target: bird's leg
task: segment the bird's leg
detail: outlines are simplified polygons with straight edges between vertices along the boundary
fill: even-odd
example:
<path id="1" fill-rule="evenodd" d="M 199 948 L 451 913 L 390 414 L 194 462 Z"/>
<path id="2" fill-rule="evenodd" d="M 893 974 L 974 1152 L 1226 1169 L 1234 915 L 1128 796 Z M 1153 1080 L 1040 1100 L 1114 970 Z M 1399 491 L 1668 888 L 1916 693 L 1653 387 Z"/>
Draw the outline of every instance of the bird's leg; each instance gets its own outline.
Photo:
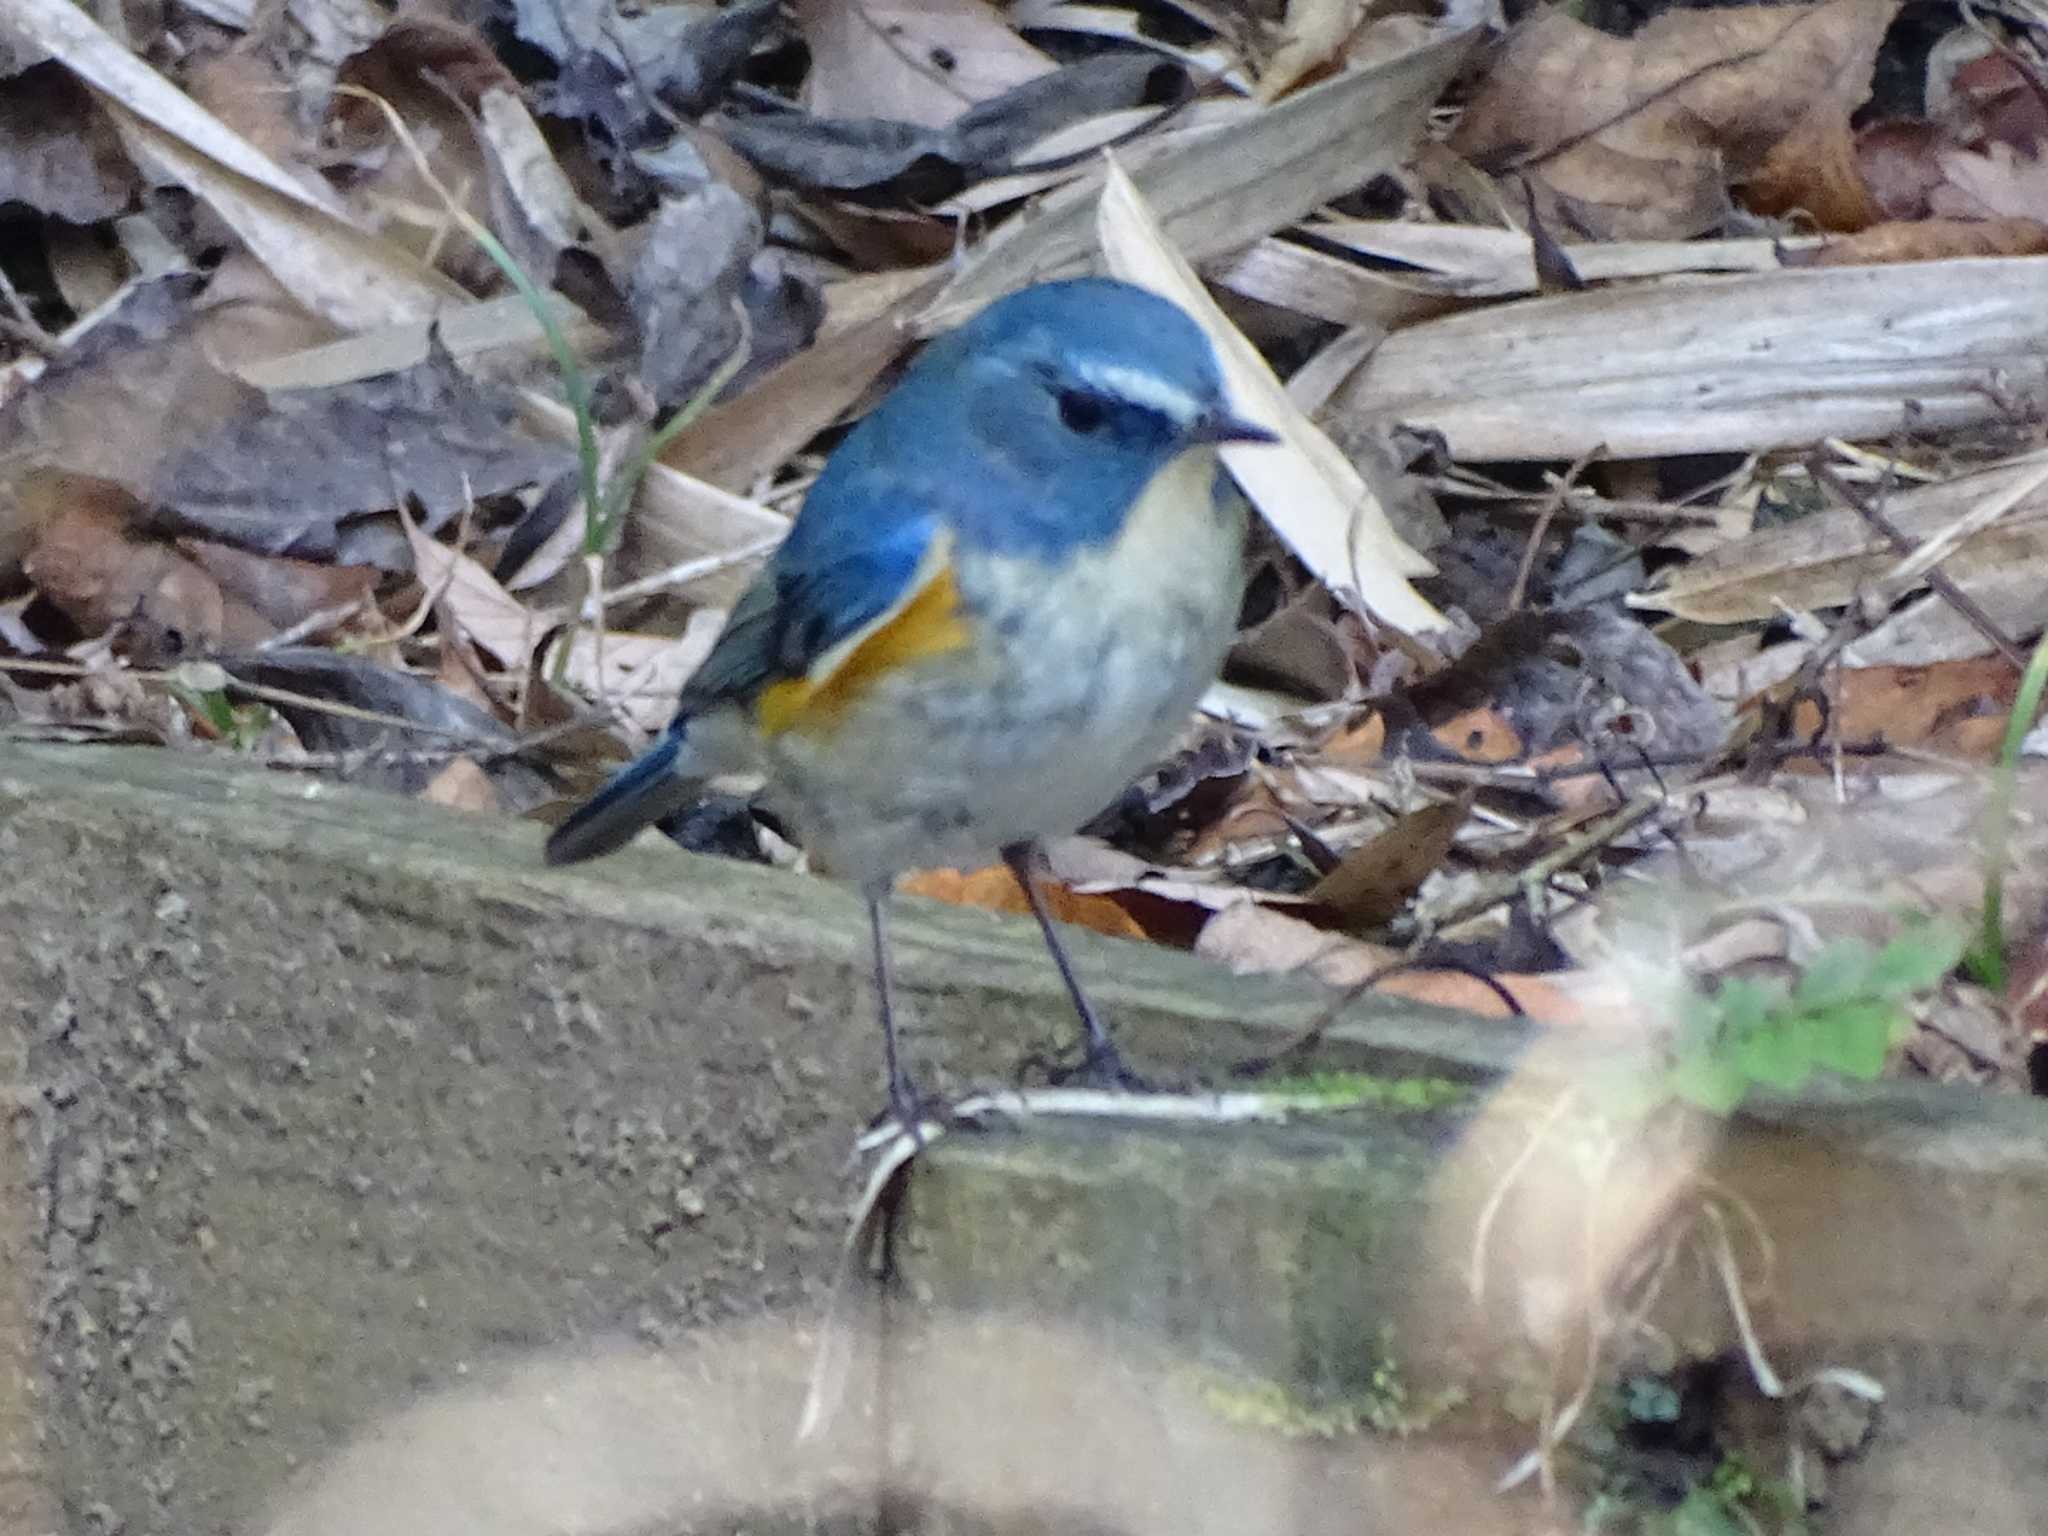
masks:
<path id="1" fill-rule="evenodd" d="M 888 887 L 866 890 L 873 948 L 874 982 L 884 1045 L 889 1109 L 904 1132 L 916 1138 L 925 1113 L 924 1100 L 902 1064 L 894 1018 L 893 977 L 888 930 Z"/>
<path id="2" fill-rule="evenodd" d="M 1035 878 L 1041 858 L 1036 844 L 1021 841 L 1002 848 L 1001 855 L 1022 889 L 1086 1034 L 1086 1055 L 1076 1074 L 1113 1087 L 1143 1088 L 1144 1082 L 1126 1066 L 1080 983 Z"/>

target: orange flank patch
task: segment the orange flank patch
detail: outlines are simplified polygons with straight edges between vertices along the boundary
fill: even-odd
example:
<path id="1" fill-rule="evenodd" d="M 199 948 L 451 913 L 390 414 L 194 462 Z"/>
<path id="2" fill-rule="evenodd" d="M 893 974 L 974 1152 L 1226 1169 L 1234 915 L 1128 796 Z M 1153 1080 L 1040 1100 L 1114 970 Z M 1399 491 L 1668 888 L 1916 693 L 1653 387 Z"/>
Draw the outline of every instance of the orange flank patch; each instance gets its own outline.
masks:
<path id="1" fill-rule="evenodd" d="M 968 625 L 959 613 L 959 590 L 950 569 L 942 567 L 911 599 L 876 622 L 847 649 L 828 652 L 805 677 L 781 680 L 762 691 L 756 717 L 765 735 L 830 726 L 866 688 L 881 677 L 917 661 L 961 649 L 969 640 Z"/>

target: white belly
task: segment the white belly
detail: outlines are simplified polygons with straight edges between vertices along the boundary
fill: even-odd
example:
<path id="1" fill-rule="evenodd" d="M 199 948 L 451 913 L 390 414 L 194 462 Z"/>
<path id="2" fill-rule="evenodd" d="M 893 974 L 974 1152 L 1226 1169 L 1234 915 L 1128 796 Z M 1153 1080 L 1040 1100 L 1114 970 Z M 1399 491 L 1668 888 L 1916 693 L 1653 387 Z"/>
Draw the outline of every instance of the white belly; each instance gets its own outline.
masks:
<path id="1" fill-rule="evenodd" d="M 1153 481 L 1114 543 L 1086 554 L 1056 580 L 1030 559 L 962 557 L 956 572 L 979 642 L 880 681 L 856 701 L 829 736 L 780 736 L 770 752 L 771 796 L 821 863 L 834 872 L 872 886 L 911 866 L 981 864 L 1006 844 L 1070 832 L 1110 802 L 1168 747 L 1217 669 L 1232 634 L 1242 594 L 1243 504 L 1232 490 L 1221 507 L 1212 502 L 1213 456 L 1205 451 L 1185 455 Z"/>

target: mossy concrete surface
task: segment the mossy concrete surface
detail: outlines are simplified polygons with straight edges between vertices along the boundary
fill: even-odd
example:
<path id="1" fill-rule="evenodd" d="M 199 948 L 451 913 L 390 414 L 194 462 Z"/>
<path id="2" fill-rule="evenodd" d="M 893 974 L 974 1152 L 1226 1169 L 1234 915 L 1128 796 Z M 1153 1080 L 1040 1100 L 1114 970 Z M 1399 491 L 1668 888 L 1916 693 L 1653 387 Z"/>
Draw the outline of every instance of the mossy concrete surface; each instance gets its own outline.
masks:
<path id="1" fill-rule="evenodd" d="M 666 1439 L 673 1374 L 644 1378 L 746 1318 L 795 1326 L 761 1423 L 793 1409 L 844 1231 L 850 1136 L 880 1100 L 862 912 L 836 885 L 648 848 L 568 872 L 541 868 L 538 830 L 161 751 L 0 746 L 0 1029 L 15 1113 L 0 1212 L 0 1530 L 268 1531 L 266 1512 L 325 1463 L 293 1531 L 429 1529 L 399 1506 L 372 1517 L 359 1489 L 398 1486 L 375 1446 L 449 1472 L 492 1465 L 494 1519 L 432 1524 L 438 1531 L 667 1531 L 683 1524 L 505 1492 L 554 1465 L 546 1447 L 489 1459 L 470 1428 L 436 1436 L 480 1382 L 533 1380 L 525 1419 L 618 1446 Z M 1858 1364 L 1892 1388 L 1896 1447 L 1912 1450 L 1914 1413 L 1951 1415 L 2022 1501 L 2048 1494 L 2041 1419 L 2048 1413 L 2048 1126 L 2034 1104 L 1902 1087 L 1808 1098 L 1596 1177 L 1601 1149 L 1564 1135 L 1523 1156 L 1554 1098 L 1503 1026 L 1395 1004 L 1346 1020 L 1324 1065 L 1473 1082 L 1469 1101 L 1344 1113 L 1283 1126 L 1165 1128 L 1049 1121 L 946 1137 L 916 1169 L 897 1248 L 910 1309 L 1055 1321 L 1075 1359 L 1102 1347 L 1164 1359 L 1168 1396 L 1193 1378 L 1427 1417 L 1440 1392 L 1496 1374 L 1502 1345 L 1562 1329 L 1586 1255 L 1676 1219 L 1704 1174 L 1746 1274 L 1772 1269 L 1756 1325 L 1784 1369 Z M 896 932 L 917 1057 L 933 1083 L 985 1081 L 1065 1039 L 1071 1019 L 1029 924 L 906 901 Z M 1297 1029 L 1326 996 L 1306 983 L 1241 980 L 1174 953 L 1077 935 L 1076 956 L 1139 1061 L 1209 1074 Z M 1719 1349 L 1734 1336 L 1720 1285 L 1690 1259 L 1665 1279 L 1657 1322 L 1686 1348 Z M 1343 1446 L 1287 1473 L 1305 1511 L 1332 1488 L 1390 1488 Z M 965 1367 L 995 1427 L 1029 1348 L 1009 1347 Z M 1183 1415 L 1132 1433 L 1125 1469 L 1152 1443 L 1214 1460 L 1220 1443 Z M 846 1389 L 854 1404 L 891 1395 L 870 1360 Z M 925 1424 L 927 1449 L 984 1415 L 968 1409 Z M 661 1480 L 605 1461 L 606 1496 Z M 1934 1484 L 1898 1473 L 1894 1512 Z M 1322 1514 L 1293 1528 L 1358 1528 Z"/>
<path id="2" fill-rule="evenodd" d="M 943 1312 L 1088 1318 L 1107 1356 L 1162 1354 L 1209 1385 L 1219 1415 L 1313 1437 L 1335 1421 L 1399 1432 L 1434 1427 L 1471 1448 L 1454 1481 L 1475 1494 L 1534 1440 L 1538 1404 L 1562 1409 L 1583 1380 L 1589 1276 L 1605 1285 L 1606 1368 L 1667 1369 L 1683 1361 L 1724 1361 L 1729 1424 L 1756 1442 L 1759 1475 L 1781 1478 L 1790 1444 L 1806 1446 L 1810 1486 L 1830 1488 L 1823 1530 L 1853 1536 L 1915 1536 L 1932 1528 L 1982 1536 L 2037 1526 L 2048 1495 L 2048 1120 L 2039 1102 L 1905 1083 L 1819 1091 L 1722 1124 L 1700 1118 L 1646 1144 L 1611 1141 L 1590 1117 L 1558 1113 L 1559 1079 L 1526 1072 L 1442 1108 L 1348 1112 L 1280 1127 L 1115 1127 L 1052 1119 L 946 1141 L 913 1181 L 898 1259 L 919 1305 Z M 1721 1253 L 1739 1280 L 1757 1354 L 1795 1394 L 1818 1374 L 1859 1371 L 1886 1393 L 1874 1436 L 1839 1467 L 1823 1465 L 1805 1416 L 1762 1413 Z M 1460 1513 L 1466 1531 L 1523 1530 L 1512 1515 Z M 1349 1453 L 1384 1471 L 1402 1460 L 1384 1443 Z"/>
<path id="3" fill-rule="evenodd" d="M 841 886 L 653 847 L 567 871 L 541 866 L 538 829 L 169 751 L 0 745 L 0 1007 L 16 1127 L 0 1227 L 11 1260 L 1 1298 L 0 1527 L 28 1531 L 57 1518 L 168 1533 L 219 1530 L 246 1516 L 291 1472 L 398 1402 L 528 1351 L 597 1337 L 658 1345 L 691 1326 L 765 1310 L 812 1311 L 830 1282 L 852 1183 L 851 1136 L 882 1100 L 862 909 Z M 895 938 L 914 1051 L 932 1084 L 1002 1079 L 1024 1053 L 1065 1044 L 1072 1016 L 1028 923 L 905 901 Z M 1299 1025 L 1322 1000 L 1307 986 L 1249 983 L 1152 947 L 1076 936 L 1075 953 L 1138 1059 L 1209 1071 Z M 1379 1011 L 1389 1060 L 1427 1050 L 1427 1010 Z M 1477 1072 L 1491 1047 L 1485 1025 L 1451 1021 Z"/>

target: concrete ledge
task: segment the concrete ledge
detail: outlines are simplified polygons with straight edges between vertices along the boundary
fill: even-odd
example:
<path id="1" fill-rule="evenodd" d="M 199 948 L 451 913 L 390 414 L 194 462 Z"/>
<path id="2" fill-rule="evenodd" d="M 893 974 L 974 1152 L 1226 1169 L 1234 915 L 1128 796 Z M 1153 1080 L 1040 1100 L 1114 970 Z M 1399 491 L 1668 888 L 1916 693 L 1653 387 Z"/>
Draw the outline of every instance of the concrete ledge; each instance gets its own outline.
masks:
<path id="1" fill-rule="evenodd" d="M 14 1288 L 0 1288 L 0 1346 L 21 1390 L 0 1398 L 0 1428 L 24 1512 L 61 1507 L 147 1530 L 210 1531 L 245 1514 L 291 1470 L 407 1395 L 522 1351 L 600 1336 L 659 1341 L 711 1319 L 814 1307 L 831 1273 L 843 1220 L 850 1134 L 881 1102 L 862 913 L 839 886 L 652 848 L 565 872 L 540 866 L 538 829 L 162 750 L 0 746 L 0 1032 L 18 1130 L 0 1221 Z M 908 902 L 896 938 L 918 1052 L 952 1081 L 1003 1075 L 1025 1051 L 1065 1042 L 1072 1018 L 1029 924 Z M 1308 1018 L 1322 994 L 1305 986 L 1242 983 L 1185 957 L 1080 934 L 1076 958 L 1139 1059 L 1214 1068 Z M 1412 1009 L 1379 1012 L 1392 1054 L 1421 1052 L 1427 1030 Z M 1477 1071 L 1490 1042 L 1475 1024 L 1460 1037 Z M 22 1434 L 33 1395 L 44 1443 Z"/>
<path id="2" fill-rule="evenodd" d="M 0 1187 L 0 1528 L 198 1532 L 250 1529 L 342 1445 L 403 1451 L 406 1434 L 484 1380 L 527 1380 L 529 1420 L 552 1393 L 670 1379 L 739 1319 L 776 1319 L 802 1355 L 839 1251 L 851 1131 L 879 1102 L 861 912 L 837 886 L 651 849 L 571 872 L 540 867 L 537 830 L 160 751 L 1 746 L 0 1037 L 16 1127 Z M 1624 1230 L 1666 1218 L 1674 1174 L 1704 1173 L 1755 1210 L 1777 1251 L 1758 1326 L 1788 1372 L 1823 1361 L 1869 1368 L 1895 1393 L 1872 1483 L 1896 1483 L 1855 1534 L 1926 1529 L 1927 1458 L 1963 1434 L 1982 1465 L 1972 1479 L 2038 1510 L 2048 1491 L 2038 1424 L 2048 1413 L 2048 1118 L 2036 1103 L 1904 1085 L 1807 1097 L 1609 1173 L 1631 1210 L 1590 1202 L 1581 1145 L 1517 1164 L 1550 1093 L 1509 1029 L 1402 1004 L 1373 1004 L 1340 1029 L 1328 1064 L 1462 1080 L 1470 1096 L 1433 1110 L 1360 1112 L 1290 1127 L 1171 1130 L 1048 1122 L 943 1142 L 914 1176 L 899 1247 L 913 1311 L 1023 1314 L 1228 1378 L 1272 1382 L 1309 1403 L 1370 1397 L 1396 1362 L 1416 1403 L 1440 1386 L 1485 1387 L 1498 1357 L 1527 1346 L 1582 1263 L 1590 1210 Z M 1002 1075 L 1023 1051 L 1064 1041 L 1071 1019 L 1029 924 L 906 902 L 898 949 L 920 1054 L 954 1083 Z M 1307 983 L 1238 980 L 1181 955 L 1081 936 L 1076 958 L 1141 1059 L 1211 1071 L 1301 1025 L 1327 996 Z M 1673 1275 L 1655 1319 L 1687 1349 L 1711 1354 L 1733 1336 L 1712 1277 Z M 1347 1443 L 1289 1466 L 1307 1489 L 1364 1478 Z M 1477 1309 L 1463 1295 L 1481 1224 L 1489 1294 Z M 783 1423 L 796 1366 L 784 1359 L 767 1422 Z M 1220 1446 L 1178 1418 L 1163 1444 Z M 951 1421 L 926 1420 L 925 1450 L 950 1444 Z"/>

